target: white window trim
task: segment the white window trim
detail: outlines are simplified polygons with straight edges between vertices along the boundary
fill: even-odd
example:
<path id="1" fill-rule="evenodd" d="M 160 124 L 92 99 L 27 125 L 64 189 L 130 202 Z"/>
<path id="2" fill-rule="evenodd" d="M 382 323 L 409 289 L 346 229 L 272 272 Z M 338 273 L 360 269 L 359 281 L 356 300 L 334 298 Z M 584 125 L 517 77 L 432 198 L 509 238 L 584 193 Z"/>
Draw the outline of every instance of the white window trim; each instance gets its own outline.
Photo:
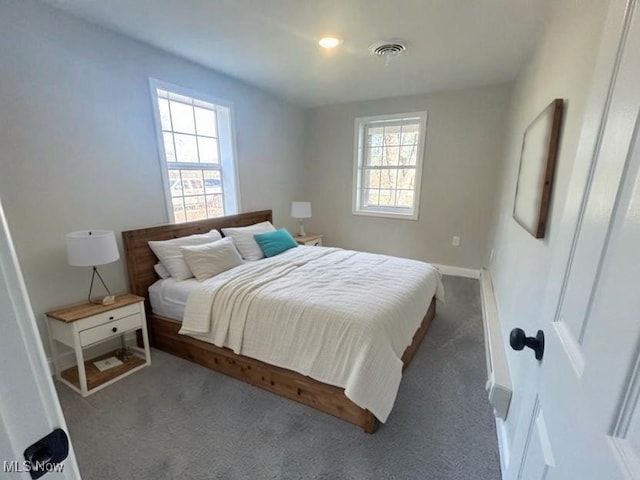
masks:
<path id="1" fill-rule="evenodd" d="M 232 102 L 197 91 L 149 77 L 149 83 L 153 109 L 154 127 L 156 134 L 166 211 L 169 223 L 175 223 L 174 213 L 169 179 L 166 164 L 166 156 L 157 96 L 157 89 L 166 90 L 181 95 L 200 100 L 229 109 L 229 124 L 231 136 L 230 140 L 233 166 L 231 172 L 222 167 L 222 185 L 233 185 L 234 194 L 227 196 L 225 192 L 225 215 L 231 215 L 241 212 L 238 172 L 235 119 L 234 106 Z"/>
<path id="2" fill-rule="evenodd" d="M 419 215 L 422 171 L 424 160 L 424 151 L 427 121 L 427 111 L 403 113 L 362 117 L 356 117 L 354 125 L 354 162 L 353 177 L 352 210 L 353 215 L 400 219 L 418 221 Z M 363 162 L 363 150 L 362 146 L 364 125 L 378 121 L 382 122 L 402 118 L 418 118 L 420 122 L 420 132 L 416 157 L 416 176 L 414 194 L 414 206 L 413 213 L 402 213 L 399 208 L 393 207 L 386 208 L 380 207 L 373 209 L 364 209 L 360 206 L 361 176 L 361 169 Z"/>

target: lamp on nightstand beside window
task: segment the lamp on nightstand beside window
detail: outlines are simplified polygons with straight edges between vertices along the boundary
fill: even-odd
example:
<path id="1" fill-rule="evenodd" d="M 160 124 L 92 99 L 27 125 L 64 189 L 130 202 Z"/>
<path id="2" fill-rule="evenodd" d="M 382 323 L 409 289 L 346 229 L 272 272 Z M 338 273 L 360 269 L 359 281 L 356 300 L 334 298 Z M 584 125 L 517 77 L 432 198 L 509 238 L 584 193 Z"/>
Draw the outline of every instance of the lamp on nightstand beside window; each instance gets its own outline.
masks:
<path id="1" fill-rule="evenodd" d="M 303 219 L 307 218 L 311 218 L 311 202 L 303 202 L 293 201 L 291 209 L 291 216 L 298 219 L 299 223 L 299 229 L 298 236 L 302 237 L 306 235 L 303 223 Z"/>
<path id="2" fill-rule="evenodd" d="M 103 280 L 96 267 L 117 261 L 119 258 L 119 253 L 114 232 L 103 230 L 85 230 L 72 232 L 66 235 L 66 241 L 68 257 L 68 263 L 73 266 L 93 267 L 93 271 L 88 298 L 90 303 L 109 305 L 115 303 L 115 298 L 111 293 Z M 102 298 L 92 299 L 92 292 L 96 274 L 105 289 L 108 295 Z"/>

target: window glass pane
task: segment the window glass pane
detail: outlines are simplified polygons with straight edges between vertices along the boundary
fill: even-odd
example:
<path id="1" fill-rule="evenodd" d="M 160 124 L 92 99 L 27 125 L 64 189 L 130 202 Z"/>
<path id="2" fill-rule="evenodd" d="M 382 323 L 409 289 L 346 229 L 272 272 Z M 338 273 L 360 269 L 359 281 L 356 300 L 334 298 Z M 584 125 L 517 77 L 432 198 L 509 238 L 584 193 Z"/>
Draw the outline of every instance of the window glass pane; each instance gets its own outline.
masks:
<path id="1" fill-rule="evenodd" d="M 205 109 L 196 107 L 194 110 L 195 114 L 197 130 L 198 135 L 204 135 L 208 136 L 217 137 L 217 133 L 216 116 L 214 110 Z"/>
<path id="2" fill-rule="evenodd" d="M 366 128 L 366 132 L 367 136 L 365 145 L 369 147 L 383 146 L 383 134 L 384 130 L 383 127 L 370 127 Z"/>
<path id="3" fill-rule="evenodd" d="M 159 112 L 160 114 L 161 126 L 163 130 L 170 130 L 172 129 L 171 125 L 171 121 L 168 101 L 165 99 L 158 99 Z"/>
<path id="4" fill-rule="evenodd" d="M 398 190 L 397 201 L 397 206 L 407 208 L 413 208 L 414 190 Z"/>
<path id="5" fill-rule="evenodd" d="M 384 147 L 383 150 L 383 166 L 397 166 L 399 159 L 399 147 Z"/>
<path id="6" fill-rule="evenodd" d="M 183 194 L 184 196 L 197 195 L 201 195 L 205 194 L 203 178 L 203 174 L 202 170 L 181 170 L 182 186 Z"/>
<path id="7" fill-rule="evenodd" d="M 222 216 L 224 215 L 223 198 L 223 194 L 217 194 L 213 195 L 206 195 L 206 205 L 209 217 Z"/>
<path id="8" fill-rule="evenodd" d="M 195 128 L 193 112 L 193 107 L 179 102 L 170 101 L 171 118 L 173 126 L 173 130 L 176 132 L 188 133 L 195 134 Z"/>
<path id="9" fill-rule="evenodd" d="M 395 191 L 393 190 L 389 190 L 381 189 L 380 192 L 379 206 L 392 206 L 394 205 L 395 197 Z"/>
<path id="10" fill-rule="evenodd" d="M 355 157 L 357 178 L 354 179 L 355 201 L 354 207 L 356 212 L 362 207 L 368 213 L 378 213 L 382 216 L 389 214 L 412 216 L 417 213 L 418 207 L 414 203 L 416 196 L 415 188 L 418 167 L 422 164 L 424 158 L 419 158 L 418 151 L 424 140 L 423 123 L 427 116 L 422 113 L 400 115 L 395 118 L 388 116 L 371 117 L 366 119 L 358 119 L 357 127 L 358 137 L 358 150 Z"/>
<path id="11" fill-rule="evenodd" d="M 207 217 L 206 205 L 205 200 L 205 195 L 200 196 L 184 197 L 185 208 L 186 212 L 186 221 L 192 221 L 206 219 Z"/>
<path id="12" fill-rule="evenodd" d="M 202 137 L 198 137 L 198 144 L 200 163 L 210 163 L 217 164 L 219 163 L 218 140 L 213 138 Z"/>
<path id="13" fill-rule="evenodd" d="M 384 145 L 396 146 L 400 144 L 400 140 L 401 126 L 388 126 L 384 128 Z"/>
<path id="14" fill-rule="evenodd" d="M 416 161 L 417 145 L 411 146 L 401 146 L 400 148 L 399 165 L 416 165 Z"/>
<path id="15" fill-rule="evenodd" d="M 236 212 L 237 195 L 235 189 L 235 182 L 224 185 L 222 179 L 223 175 L 233 178 L 235 169 L 232 146 L 234 141 L 230 125 L 230 109 L 207 101 L 175 93 L 163 87 L 155 89 L 157 104 L 156 127 L 165 151 L 165 166 L 168 182 L 168 193 L 173 210 L 174 222 L 182 222 L 215 217 Z"/>
<path id="16" fill-rule="evenodd" d="M 397 169 L 386 169 L 381 171 L 380 184 L 380 189 L 395 189 L 396 187 L 397 173 Z"/>
<path id="17" fill-rule="evenodd" d="M 171 197 L 181 197 L 183 194 L 183 189 L 181 180 L 180 175 L 180 171 L 172 169 L 168 171 L 168 173 Z"/>
<path id="18" fill-rule="evenodd" d="M 372 166 L 378 166 L 382 164 L 382 147 L 373 147 L 371 148 L 365 148 L 365 165 Z"/>
<path id="19" fill-rule="evenodd" d="M 222 193 L 221 172 L 216 170 L 203 170 L 205 194 Z"/>
<path id="20" fill-rule="evenodd" d="M 415 189 L 415 183 L 416 169 L 400 169 L 396 172 L 398 173 L 397 180 L 397 189 Z"/>
<path id="21" fill-rule="evenodd" d="M 377 169 L 368 169 L 363 173 L 365 173 L 364 177 L 363 186 L 365 188 L 369 188 L 376 189 L 380 188 L 381 170 Z"/>
<path id="22" fill-rule="evenodd" d="M 366 207 L 374 206 L 378 206 L 379 202 L 379 189 L 365 189 L 364 192 L 363 205 Z"/>
<path id="23" fill-rule="evenodd" d="M 173 134 L 169 132 L 163 132 L 164 145 L 166 160 L 168 162 L 176 162 L 176 156 L 174 146 L 173 138 Z"/>
<path id="24" fill-rule="evenodd" d="M 175 222 L 186 222 L 185 210 L 182 197 L 172 199 L 173 206 L 173 210 Z"/>
<path id="25" fill-rule="evenodd" d="M 178 162 L 185 162 L 198 163 L 198 152 L 197 148 L 196 137 L 191 135 L 175 134 L 175 144 L 177 159 Z"/>
<path id="26" fill-rule="evenodd" d="M 408 125 L 403 125 L 402 130 L 401 145 L 416 145 L 418 142 L 419 128 L 419 124 L 412 124 Z"/>

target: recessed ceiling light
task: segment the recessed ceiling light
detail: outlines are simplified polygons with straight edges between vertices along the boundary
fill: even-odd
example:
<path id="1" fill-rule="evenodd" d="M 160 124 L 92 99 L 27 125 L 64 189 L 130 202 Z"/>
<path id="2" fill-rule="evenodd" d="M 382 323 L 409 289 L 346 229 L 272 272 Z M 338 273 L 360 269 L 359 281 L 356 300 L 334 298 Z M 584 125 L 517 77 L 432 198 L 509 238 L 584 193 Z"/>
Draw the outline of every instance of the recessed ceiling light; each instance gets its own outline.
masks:
<path id="1" fill-rule="evenodd" d="M 340 45 L 343 41 L 338 38 L 334 37 L 322 37 L 318 42 L 319 46 L 326 49 L 331 49 L 336 47 Z"/>

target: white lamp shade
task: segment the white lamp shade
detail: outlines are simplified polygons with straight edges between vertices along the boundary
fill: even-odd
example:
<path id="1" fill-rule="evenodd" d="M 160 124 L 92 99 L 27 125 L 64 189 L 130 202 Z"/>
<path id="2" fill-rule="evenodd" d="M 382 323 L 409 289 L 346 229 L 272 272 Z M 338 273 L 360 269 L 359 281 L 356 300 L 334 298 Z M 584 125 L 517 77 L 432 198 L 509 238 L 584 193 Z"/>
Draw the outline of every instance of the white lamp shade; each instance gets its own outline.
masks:
<path id="1" fill-rule="evenodd" d="M 114 232 L 103 230 L 87 230 L 72 232 L 67 234 L 66 239 L 68 258 L 68 263 L 73 266 L 94 266 L 101 265 L 113 262 L 119 259 L 119 253 Z"/>
<path id="2" fill-rule="evenodd" d="M 312 215 L 311 210 L 311 202 L 303 202 L 293 201 L 291 209 L 291 217 L 300 219 L 305 218 L 311 218 Z"/>

